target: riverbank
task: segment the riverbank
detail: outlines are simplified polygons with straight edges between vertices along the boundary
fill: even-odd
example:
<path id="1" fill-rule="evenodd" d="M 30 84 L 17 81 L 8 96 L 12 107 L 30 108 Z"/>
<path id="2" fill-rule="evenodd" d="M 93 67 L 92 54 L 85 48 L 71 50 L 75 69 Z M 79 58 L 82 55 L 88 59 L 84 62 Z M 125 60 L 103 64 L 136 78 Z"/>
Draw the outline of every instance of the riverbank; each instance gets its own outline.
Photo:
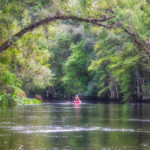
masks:
<path id="1" fill-rule="evenodd" d="M 150 104 L 150 99 L 145 100 L 141 99 L 137 100 L 138 99 L 134 99 L 127 101 L 122 101 L 122 99 L 109 99 L 105 98 L 91 97 L 82 97 L 80 98 L 82 102 L 89 103 L 97 103 L 112 104 L 110 103 L 119 104 L 134 103 L 139 103 Z M 64 98 L 66 99 L 62 98 L 51 98 L 49 99 L 45 99 L 44 102 L 56 103 L 60 103 L 65 102 L 63 103 L 69 102 L 73 102 L 73 98 Z"/>
<path id="2" fill-rule="evenodd" d="M 41 100 L 38 100 L 34 98 L 21 97 L 11 94 L 1 94 L 0 97 L 0 106 L 13 106 L 18 105 L 33 104 L 40 104 L 41 102 Z"/>

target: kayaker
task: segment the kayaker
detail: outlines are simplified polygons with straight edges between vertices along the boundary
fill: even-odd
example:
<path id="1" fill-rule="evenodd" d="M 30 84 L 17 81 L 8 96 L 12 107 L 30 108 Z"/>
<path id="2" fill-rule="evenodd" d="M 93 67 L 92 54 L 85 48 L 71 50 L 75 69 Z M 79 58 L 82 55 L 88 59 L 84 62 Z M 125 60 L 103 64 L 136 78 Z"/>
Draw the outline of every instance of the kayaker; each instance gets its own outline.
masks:
<path id="1" fill-rule="evenodd" d="M 80 100 L 78 95 L 76 95 L 75 98 L 75 100 L 73 100 L 77 103 L 80 103 Z"/>

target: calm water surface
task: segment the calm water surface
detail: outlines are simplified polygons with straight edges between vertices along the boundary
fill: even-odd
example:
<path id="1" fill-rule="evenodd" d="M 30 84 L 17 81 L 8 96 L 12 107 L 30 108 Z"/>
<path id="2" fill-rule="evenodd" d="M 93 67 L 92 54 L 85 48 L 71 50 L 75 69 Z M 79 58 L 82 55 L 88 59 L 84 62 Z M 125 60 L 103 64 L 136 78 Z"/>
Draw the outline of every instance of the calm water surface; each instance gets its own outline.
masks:
<path id="1" fill-rule="evenodd" d="M 124 105 L 118 104 L 75 104 L 64 103 L 60 104 L 48 104 L 34 105 L 18 106 L 14 108 L 0 109 L 0 150 L 145 150 L 150 149 L 150 105 L 128 104 Z"/>

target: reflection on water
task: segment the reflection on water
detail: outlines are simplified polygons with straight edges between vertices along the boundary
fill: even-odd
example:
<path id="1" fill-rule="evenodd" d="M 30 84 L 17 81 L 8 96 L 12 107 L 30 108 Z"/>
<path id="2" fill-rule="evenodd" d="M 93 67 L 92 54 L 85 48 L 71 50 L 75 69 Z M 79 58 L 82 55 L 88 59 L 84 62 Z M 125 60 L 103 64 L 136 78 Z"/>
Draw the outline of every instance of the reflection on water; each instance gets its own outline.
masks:
<path id="1" fill-rule="evenodd" d="M 78 150 L 134 150 L 144 150 L 149 149 L 150 145 L 150 105 L 140 105 L 132 104 L 128 105 L 102 104 L 76 104 L 63 103 L 59 104 L 48 104 L 34 105 L 18 106 L 14 108 L 9 108 L 5 110 L 0 109 L 0 150 Z"/>

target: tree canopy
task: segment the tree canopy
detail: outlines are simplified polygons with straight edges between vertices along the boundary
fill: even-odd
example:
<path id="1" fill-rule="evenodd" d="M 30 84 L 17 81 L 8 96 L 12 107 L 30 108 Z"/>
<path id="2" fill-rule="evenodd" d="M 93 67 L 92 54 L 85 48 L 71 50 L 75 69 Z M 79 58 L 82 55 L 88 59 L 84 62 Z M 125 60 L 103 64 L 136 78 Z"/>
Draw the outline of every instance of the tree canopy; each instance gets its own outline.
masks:
<path id="1" fill-rule="evenodd" d="M 3 1 L 1 0 L 0 7 L 0 71 L 0 84 L 1 94 L 13 94 L 17 95 L 18 91 L 24 92 L 30 97 L 34 96 L 37 92 L 46 97 L 56 97 L 67 98 L 79 94 L 84 97 L 96 97 L 106 99 L 121 99 L 122 101 L 137 100 L 146 100 L 150 98 L 150 29 L 150 2 L 147 0 L 108 0 L 106 1 L 98 0 L 32 0 L 28 1 L 24 0 L 11 0 Z"/>

